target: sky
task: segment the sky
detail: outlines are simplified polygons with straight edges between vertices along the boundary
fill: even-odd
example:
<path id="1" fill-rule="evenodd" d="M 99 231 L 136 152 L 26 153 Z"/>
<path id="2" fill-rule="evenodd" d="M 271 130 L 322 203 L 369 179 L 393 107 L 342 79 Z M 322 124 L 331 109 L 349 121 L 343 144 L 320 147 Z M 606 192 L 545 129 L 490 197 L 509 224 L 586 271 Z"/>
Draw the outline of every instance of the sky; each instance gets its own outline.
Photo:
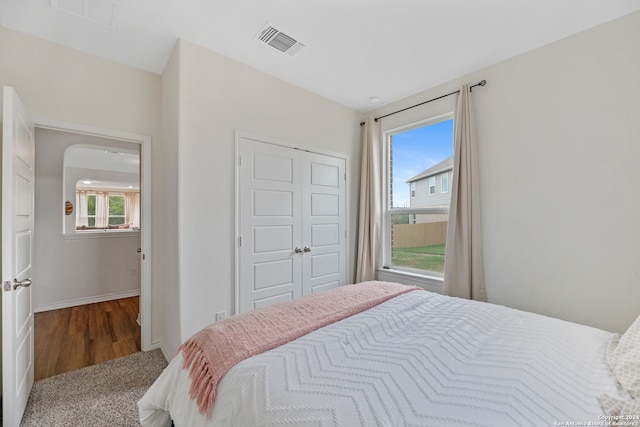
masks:
<path id="1" fill-rule="evenodd" d="M 393 176 L 393 207 L 409 207 L 410 187 L 406 181 L 445 159 L 453 155 L 453 119 L 441 122 L 393 135 L 392 140 Z"/>

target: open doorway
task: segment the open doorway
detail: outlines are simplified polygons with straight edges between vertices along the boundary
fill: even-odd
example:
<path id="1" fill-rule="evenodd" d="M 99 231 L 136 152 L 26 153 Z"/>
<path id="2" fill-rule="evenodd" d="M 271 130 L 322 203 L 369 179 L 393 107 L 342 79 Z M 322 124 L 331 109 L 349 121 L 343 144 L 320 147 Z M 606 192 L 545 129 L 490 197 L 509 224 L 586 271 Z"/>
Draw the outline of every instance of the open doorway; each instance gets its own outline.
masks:
<path id="1" fill-rule="evenodd" d="M 142 167 L 143 141 L 69 129 L 36 127 L 35 197 L 34 280 L 33 302 L 37 333 L 39 317 L 46 328 L 43 336 L 52 337 L 59 332 L 62 339 L 38 340 L 36 332 L 35 353 L 67 353 L 66 357 L 86 366 L 150 347 L 145 341 L 145 331 L 149 331 L 148 316 L 143 315 L 149 299 L 148 266 L 144 249 L 150 226 L 141 213 L 149 202 L 145 191 Z M 57 361 L 49 355 L 43 364 L 75 366 Z M 50 372 L 51 367 L 35 366 L 37 377 L 41 367 Z M 101 217 L 102 205 L 106 204 L 106 213 Z"/>

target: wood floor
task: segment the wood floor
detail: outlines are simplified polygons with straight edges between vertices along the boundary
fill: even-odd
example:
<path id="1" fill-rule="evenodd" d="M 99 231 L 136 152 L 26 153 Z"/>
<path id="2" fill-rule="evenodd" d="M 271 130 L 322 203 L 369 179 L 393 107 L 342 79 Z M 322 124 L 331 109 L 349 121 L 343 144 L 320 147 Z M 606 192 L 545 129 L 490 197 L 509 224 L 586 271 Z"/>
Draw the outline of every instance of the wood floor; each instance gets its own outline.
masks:
<path id="1" fill-rule="evenodd" d="M 34 318 L 35 343 L 34 354 L 34 375 L 36 380 L 100 363 L 119 357 L 123 357 L 141 350 L 140 337 L 140 327 L 136 321 L 139 311 L 139 296 L 116 300 L 37 313 Z"/>

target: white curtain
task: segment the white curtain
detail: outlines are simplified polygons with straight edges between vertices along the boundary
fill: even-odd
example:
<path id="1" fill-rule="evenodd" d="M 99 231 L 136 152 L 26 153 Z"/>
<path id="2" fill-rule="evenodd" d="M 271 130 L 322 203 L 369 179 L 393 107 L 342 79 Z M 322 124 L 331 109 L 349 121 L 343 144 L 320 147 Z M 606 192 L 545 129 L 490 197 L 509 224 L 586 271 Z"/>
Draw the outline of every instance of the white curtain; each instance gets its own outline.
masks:
<path id="1" fill-rule="evenodd" d="M 87 191 L 79 190 L 81 191 L 76 191 L 76 227 L 81 226 L 88 226 L 88 214 L 87 195 Z"/>
<path id="2" fill-rule="evenodd" d="M 108 193 L 104 192 L 96 192 L 96 199 L 95 226 L 99 228 L 105 228 L 108 226 L 109 212 L 109 197 Z"/>
<path id="3" fill-rule="evenodd" d="M 360 189 L 358 240 L 356 264 L 356 283 L 375 279 L 380 258 L 381 244 L 382 204 L 381 199 L 383 193 L 382 186 L 382 164 L 381 160 L 382 150 L 382 143 L 381 124 L 370 117 L 365 122 L 363 129 L 361 166 Z"/>
<path id="4" fill-rule="evenodd" d="M 140 194 L 136 192 L 125 193 L 125 223 L 130 224 L 132 228 L 140 228 Z"/>
<path id="5" fill-rule="evenodd" d="M 480 225 L 480 211 L 475 123 L 469 83 L 461 87 L 458 97 L 454 120 L 454 161 L 449 220 L 447 233 L 444 281 L 444 294 L 470 299 L 486 301 L 487 297 L 483 274 Z"/>

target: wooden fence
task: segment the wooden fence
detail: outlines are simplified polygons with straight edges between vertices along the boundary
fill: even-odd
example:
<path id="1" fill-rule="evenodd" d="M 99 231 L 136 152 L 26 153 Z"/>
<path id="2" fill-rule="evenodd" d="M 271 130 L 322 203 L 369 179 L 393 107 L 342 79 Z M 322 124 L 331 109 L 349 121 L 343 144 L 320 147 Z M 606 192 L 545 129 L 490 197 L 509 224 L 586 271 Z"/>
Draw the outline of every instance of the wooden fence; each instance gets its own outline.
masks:
<path id="1" fill-rule="evenodd" d="M 447 222 L 442 222 L 421 223 L 413 224 L 394 224 L 392 231 L 393 248 L 405 248 L 426 246 L 442 244 L 446 244 Z"/>

